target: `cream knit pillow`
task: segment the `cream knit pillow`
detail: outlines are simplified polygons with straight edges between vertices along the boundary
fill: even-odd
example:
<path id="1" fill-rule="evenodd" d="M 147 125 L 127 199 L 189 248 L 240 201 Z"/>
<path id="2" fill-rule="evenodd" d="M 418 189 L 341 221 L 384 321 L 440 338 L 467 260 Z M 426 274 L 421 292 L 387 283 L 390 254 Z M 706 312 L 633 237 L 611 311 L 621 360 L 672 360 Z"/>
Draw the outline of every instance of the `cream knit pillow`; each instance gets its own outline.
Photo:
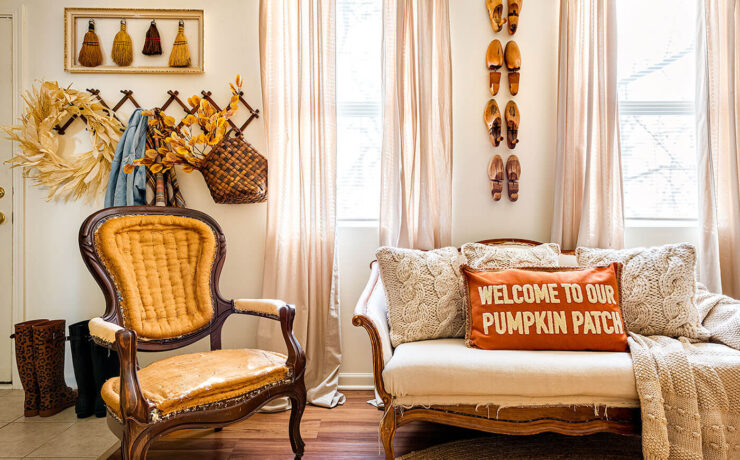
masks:
<path id="1" fill-rule="evenodd" d="M 552 243 L 543 244 L 531 247 L 515 247 L 499 245 L 488 245 L 477 243 L 467 243 L 462 246 L 462 253 L 470 267 L 478 269 L 508 269 L 520 267 L 549 267 L 558 266 L 560 251 L 559 245 Z"/>
<path id="2" fill-rule="evenodd" d="M 693 339 L 708 339 L 709 332 L 702 326 L 699 312 L 694 303 L 694 298 L 696 287 L 695 271 L 696 261 L 696 250 L 692 245 L 684 243 L 666 245 L 657 247 L 616 250 L 608 249 L 577 248 L 576 254 L 579 265 L 590 267 L 607 265 L 614 261 L 623 263 L 622 280 L 622 300 L 623 316 L 627 327 L 630 331 L 644 335 L 664 335 L 670 337 L 685 337 Z"/>
<path id="3" fill-rule="evenodd" d="M 381 278 L 387 295 L 391 343 L 395 347 L 403 343 L 431 339 L 453 337 L 463 337 L 465 333 L 463 291 L 459 269 L 461 261 L 457 248 L 451 247 L 427 251 L 386 247 L 382 247 L 375 252 L 379 265 Z"/>

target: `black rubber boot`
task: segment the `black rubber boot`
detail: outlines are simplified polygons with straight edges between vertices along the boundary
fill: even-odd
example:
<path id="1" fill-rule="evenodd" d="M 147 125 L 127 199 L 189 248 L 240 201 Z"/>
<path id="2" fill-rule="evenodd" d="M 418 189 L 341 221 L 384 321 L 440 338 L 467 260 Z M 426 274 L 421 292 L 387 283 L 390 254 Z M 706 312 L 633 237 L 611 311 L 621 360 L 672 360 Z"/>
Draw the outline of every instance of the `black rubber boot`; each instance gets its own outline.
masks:
<path id="1" fill-rule="evenodd" d="M 92 416 L 94 412 L 96 393 L 95 381 L 93 377 L 93 366 L 91 349 L 94 344 L 92 344 L 87 321 L 82 321 L 69 326 L 69 339 L 75 377 L 78 388 L 78 396 L 75 407 L 75 411 L 78 418 L 84 418 Z"/>
<path id="2" fill-rule="evenodd" d="M 102 398 L 101 393 L 102 386 L 108 379 L 119 376 L 120 372 L 120 363 L 116 352 L 91 342 L 91 351 L 92 365 L 95 388 L 95 393 L 94 412 L 96 417 L 105 417 L 107 412 L 105 403 Z"/>

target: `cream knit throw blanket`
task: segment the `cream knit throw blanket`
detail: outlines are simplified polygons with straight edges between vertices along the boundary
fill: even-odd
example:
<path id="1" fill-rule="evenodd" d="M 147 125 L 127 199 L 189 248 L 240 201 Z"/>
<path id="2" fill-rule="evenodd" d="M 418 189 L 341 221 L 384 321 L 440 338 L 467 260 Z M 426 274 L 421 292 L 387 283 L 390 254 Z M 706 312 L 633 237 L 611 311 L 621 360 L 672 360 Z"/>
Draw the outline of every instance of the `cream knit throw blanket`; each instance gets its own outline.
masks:
<path id="1" fill-rule="evenodd" d="M 740 459 L 740 350 L 740 301 L 709 292 L 700 284 L 697 289 L 696 302 L 703 319 L 703 324 L 711 333 L 710 343 L 692 343 L 686 338 L 674 339 L 662 336 L 645 336 L 631 334 L 629 341 L 641 407 L 643 455 L 645 459 Z"/>

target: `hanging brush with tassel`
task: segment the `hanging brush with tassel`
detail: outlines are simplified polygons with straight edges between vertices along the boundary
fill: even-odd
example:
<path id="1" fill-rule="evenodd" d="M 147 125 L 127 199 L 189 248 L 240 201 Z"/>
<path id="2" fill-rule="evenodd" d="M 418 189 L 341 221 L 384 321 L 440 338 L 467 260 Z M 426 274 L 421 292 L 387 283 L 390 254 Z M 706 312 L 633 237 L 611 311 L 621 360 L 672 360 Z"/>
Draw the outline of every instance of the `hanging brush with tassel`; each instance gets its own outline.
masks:
<path id="1" fill-rule="evenodd" d="M 95 31 L 95 23 L 93 19 L 89 19 L 89 27 L 83 39 L 83 43 L 78 57 L 78 61 L 82 66 L 89 67 L 94 67 L 99 66 L 102 62 L 102 56 L 99 39 Z"/>
<path id="2" fill-rule="evenodd" d="M 161 55 L 162 51 L 159 32 L 158 31 L 155 20 L 152 20 L 149 28 L 147 32 L 142 53 L 145 55 Z"/>
<path id="3" fill-rule="evenodd" d="M 120 23 L 120 30 L 116 35 L 113 42 L 111 57 L 114 62 L 119 66 L 129 66 L 133 60 L 133 46 L 131 37 L 127 32 L 127 27 L 126 20 L 122 19 Z"/>
<path id="4" fill-rule="evenodd" d="M 179 20 L 178 31 L 169 59 L 169 67 L 188 67 L 191 63 L 190 53 L 187 39 L 184 33 L 184 20 Z"/>

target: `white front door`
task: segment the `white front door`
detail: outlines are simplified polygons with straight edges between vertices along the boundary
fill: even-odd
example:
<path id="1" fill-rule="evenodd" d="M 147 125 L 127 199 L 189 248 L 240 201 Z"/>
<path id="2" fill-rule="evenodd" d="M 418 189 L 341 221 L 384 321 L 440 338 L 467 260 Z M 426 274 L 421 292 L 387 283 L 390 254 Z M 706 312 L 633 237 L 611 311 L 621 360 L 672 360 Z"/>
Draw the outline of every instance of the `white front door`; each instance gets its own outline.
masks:
<path id="1" fill-rule="evenodd" d="M 12 172 L 5 162 L 11 157 L 13 147 L 11 142 L 0 136 L 0 383 L 7 383 L 11 381 L 12 352 L 12 342 L 9 337 L 12 332 L 12 301 L 13 281 L 12 277 L 13 255 L 12 230 L 11 220 L 13 215 L 12 184 Z M 14 72 L 13 59 L 13 29 L 12 18 L 0 16 L 0 126 L 14 125 L 13 114 L 13 76 Z"/>

